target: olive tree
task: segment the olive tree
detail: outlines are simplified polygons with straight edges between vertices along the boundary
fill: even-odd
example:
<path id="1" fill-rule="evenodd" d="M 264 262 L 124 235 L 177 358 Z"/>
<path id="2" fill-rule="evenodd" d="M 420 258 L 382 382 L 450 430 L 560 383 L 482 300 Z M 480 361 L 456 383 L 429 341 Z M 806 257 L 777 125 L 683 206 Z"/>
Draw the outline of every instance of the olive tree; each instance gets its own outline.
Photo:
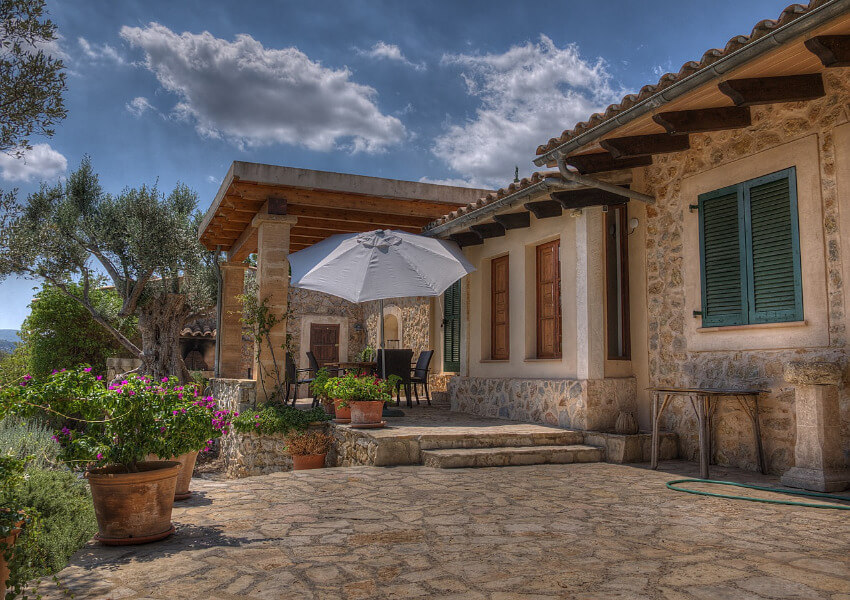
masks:
<path id="1" fill-rule="evenodd" d="M 89 159 L 85 158 L 78 169 L 64 182 L 43 186 L 23 203 L 16 202 L 13 194 L 4 195 L 0 212 L 0 278 L 11 275 L 47 281 L 77 302 L 128 351 L 142 361 L 138 373 L 158 378 L 176 375 L 183 383 L 190 378 L 179 351 L 179 335 L 186 321 L 215 302 L 215 256 L 200 245 L 196 234 L 201 215 L 197 210 L 197 194 L 180 183 L 168 194 L 161 193 L 155 185 L 126 189 L 114 196 L 103 191 Z M 137 346 L 108 314 L 104 314 L 93 300 L 93 291 L 101 274 L 109 278 L 122 302 L 117 318 L 137 317 L 141 347 Z"/>

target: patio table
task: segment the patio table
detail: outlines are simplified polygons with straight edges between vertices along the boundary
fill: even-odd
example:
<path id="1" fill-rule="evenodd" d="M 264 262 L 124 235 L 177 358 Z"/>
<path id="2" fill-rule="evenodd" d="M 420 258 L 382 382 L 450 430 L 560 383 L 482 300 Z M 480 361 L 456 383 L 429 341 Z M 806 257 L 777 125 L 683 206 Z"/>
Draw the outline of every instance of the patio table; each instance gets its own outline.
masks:
<path id="1" fill-rule="evenodd" d="M 766 474 L 766 465 L 760 431 L 758 396 L 766 390 L 756 389 L 692 388 L 682 387 L 651 387 L 647 389 L 652 393 L 652 434 L 651 469 L 658 469 L 659 434 L 660 418 L 671 400 L 676 397 L 688 398 L 697 418 L 700 455 L 700 475 L 702 479 L 709 479 L 709 463 L 711 455 L 711 422 L 720 399 L 724 397 L 734 397 L 752 421 L 760 472 Z M 662 395 L 664 396 L 663 402 L 659 402 Z"/>
<path id="2" fill-rule="evenodd" d="M 374 372 L 377 368 L 377 362 L 371 361 L 343 361 L 341 362 L 336 362 L 326 363 L 326 366 L 336 368 L 345 371 L 357 371 Z"/>

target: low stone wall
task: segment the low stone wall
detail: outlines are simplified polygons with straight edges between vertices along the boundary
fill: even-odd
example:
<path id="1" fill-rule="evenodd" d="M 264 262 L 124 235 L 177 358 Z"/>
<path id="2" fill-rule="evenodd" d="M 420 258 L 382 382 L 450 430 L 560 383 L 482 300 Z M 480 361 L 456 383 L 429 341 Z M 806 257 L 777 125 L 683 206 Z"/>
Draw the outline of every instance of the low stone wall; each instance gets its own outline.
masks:
<path id="1" fill-rule="evenodd" d="M 485 416 L 555 425 L 569 429 L 603 431 L 613 430 L 619 411 L 636 412 L 636 380 L 632 377 L 591 380 L 557 379 L 486 378 L 456 376 L 448 380 L 448 391 L 452 410 Z"/>

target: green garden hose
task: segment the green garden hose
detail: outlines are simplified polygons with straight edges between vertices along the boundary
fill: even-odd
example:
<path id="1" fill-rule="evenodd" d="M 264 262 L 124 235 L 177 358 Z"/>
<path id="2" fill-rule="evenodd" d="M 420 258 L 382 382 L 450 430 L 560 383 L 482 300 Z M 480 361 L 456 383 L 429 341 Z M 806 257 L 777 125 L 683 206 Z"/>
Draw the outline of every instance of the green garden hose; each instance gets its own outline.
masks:
<path id="1" fill-rule="evenodd" d="M 832 504 L 817 504 L 802 502 L 796 502 L 788 500 L 772 499 L 722 494 L 676 487 L 677 484 L 690 483 L 712 484 L 738 487 L 790 495 L 845 501 L 850 501 L 850 498 L 831 494 L 772 488 L 725 481 L 689 478 L 669 481 L 665 484 L 667 488 L 676 491 L 699 495 L 730 499 L 751 501 L 772 504 L 779 504 L 824 509 L 850 510 L 850 505 Z"/>

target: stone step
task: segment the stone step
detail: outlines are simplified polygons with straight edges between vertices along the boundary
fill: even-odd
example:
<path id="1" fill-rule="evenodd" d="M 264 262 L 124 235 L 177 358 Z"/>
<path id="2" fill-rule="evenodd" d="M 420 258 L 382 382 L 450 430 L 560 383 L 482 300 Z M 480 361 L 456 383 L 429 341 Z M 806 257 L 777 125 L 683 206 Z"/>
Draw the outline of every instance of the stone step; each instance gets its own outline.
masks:
<path id="1" fill-rule="evenodd" d="M 419 447 L 421 451 L 445 449 L 464 449 L 510 447 L 563 446 L 581 444 L 584 440 L 583 432 L 558 429 L 548 429 L 538 426 L 530 426 L 527 431 L 516 431 L 517 427 L 494 426 L 478 428 L 460 428 L 456 431 L 445 431 L 433 434 L 425 433 L 419 436 Z"/>
<path id="2" fill-rule="evenodd" d="M 601 448 L 579 444 L 562 446 L 533 446 L 423 450 L 421 454 L 424 466 L 439 468 L 452 468 L 514 466 L 538 464 L 560 464 L 582 462 L 598 462 L 603 460 L 603 452 Z"/>

